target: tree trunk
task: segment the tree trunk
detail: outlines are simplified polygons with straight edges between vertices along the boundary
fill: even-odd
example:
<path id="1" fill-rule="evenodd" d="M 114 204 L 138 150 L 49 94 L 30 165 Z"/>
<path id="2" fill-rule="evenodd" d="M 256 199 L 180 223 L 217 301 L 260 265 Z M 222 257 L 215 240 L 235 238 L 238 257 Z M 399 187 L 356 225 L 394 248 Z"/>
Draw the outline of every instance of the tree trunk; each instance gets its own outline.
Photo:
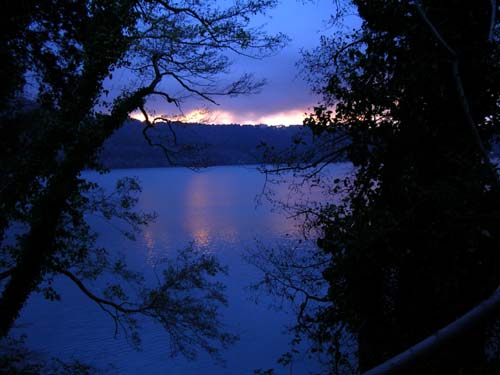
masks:
<path id="1" fill-rule="evenodd" d="M 126 98 L 117 103 L 111 115 L 104 119 L 98 128 L 88 129 L 91 134 L 81 134 L 77 144 L 66 158 L 58 173 L 48 185 L 45 193 L 38 201 L 32 212 L 32 218 L 30 224 L 30 230 L 27 240 L 20 249 L 21 254 L 0 299 L 0 339 L 8 334 L 30 294 L 42 280 L 56 250 L 55 243 L 57 226 L 66 206 L 68 198 L 78 189 L 77 177 L 87 164 L 93 158 L 95 153 L 107 138 L 124 123 L 130 111 L 142 104 L 143 98 L 152 92 L 156 84 L 155 80 L 150 87 L 140 89 Z"/>
<path id="2" fill-rule="evenodd" d="M 76 176 L 71 176 L 66 179 L 62 176 L 47 189 L 47 193 L 40 199 L 37 205 L 33 210 L 33 217 L 28 237 L 22 248 L 20 257 L 3 291 L 0 301 L 0 339 L 8 334 L 29 296 L 36 286 L 41 282 L 55 250 L 56 229 L 67 198 L 76 187 Z"/>

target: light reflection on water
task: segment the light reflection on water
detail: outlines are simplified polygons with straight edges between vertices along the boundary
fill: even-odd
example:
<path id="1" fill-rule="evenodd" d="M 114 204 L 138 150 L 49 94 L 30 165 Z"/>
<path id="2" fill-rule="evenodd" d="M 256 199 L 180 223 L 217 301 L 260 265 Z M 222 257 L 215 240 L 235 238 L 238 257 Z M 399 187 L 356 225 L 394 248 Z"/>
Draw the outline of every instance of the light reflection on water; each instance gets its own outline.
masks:
<path id="1" fill-rule="evenodd" d="M 280 212 L 272 212 L 269 204 L 255 205 L 255 196 L 261 192 L 265 178 L 254 169 L 246 167 L 216 167 L 196 172 L 181 168 L 116 170 L 105 176 L 87 173 L 86 177 L 97 181 L 109 189 L 119 177 L 139 176 L 143 190 L 138 208 L 147 211 L 155 211 L 159 218 L 143 231 L 136 242 L 130 242 L 98 220 L 91 223 L 100 234 L 100 244 L 111 250 L 124 249 L 132 266 L 146 274 L 151 273 L 159 259 L 172 254 L 192 243 L 199 249 L 216 253 L 221 262 L 229 266 L 229 275 L 221 280 L 226 283 L 229 307 L 223 311 L 228 328 L 241 336 L 240 342 L 222 354 L 227 360 L 226 367 L 216 364 L 206 355 L 202 354 L 196 362 L 167 358 L 168 344 L 159 327 L 147 322 L 142 331 L 144 352 L 134 352 L 121 335 L 117 340 L 113 336 L 113 325 L 109 318 L 83 296 L 77 288 L 63 280 L 56 280 L 55 285 L 62 293 L 63 303 L 49 303 L 37 295 L 33 296 L 23 312 L 21 323 L 31 324 L 25 331 L 32 346 L 49 354 L 69 358 L 73 357 L 101 365 L 113 362 L 116 368 L 113 373 L 124 375 L 139 374 L 199 375 L 222 374 L 253 374 L 253 369 L 277 367 L 277 375 L 289 374 L 289 369 L 283 369 L 276 364 L 276 359 L 287 350 L 287 345 L 291 337 L 283 332 L 284 325 L 293 321 L 294 315 L 286 311 L 269 310 L 266 298 L 258 305 L 251 302 L 243 288 L 260 277 L 259 272 L 241 259 L 242 250 L 255 247 L 255 240 L 265 243 L 272 243 L 287 234 L 299 235 L 295 223 Z M 306 368 L 318 369 L 316 363 L 304 360 L 294 365 L 294 374 L 307 374 Z M 287 193 L 279 190 L 278 195 Z"/>

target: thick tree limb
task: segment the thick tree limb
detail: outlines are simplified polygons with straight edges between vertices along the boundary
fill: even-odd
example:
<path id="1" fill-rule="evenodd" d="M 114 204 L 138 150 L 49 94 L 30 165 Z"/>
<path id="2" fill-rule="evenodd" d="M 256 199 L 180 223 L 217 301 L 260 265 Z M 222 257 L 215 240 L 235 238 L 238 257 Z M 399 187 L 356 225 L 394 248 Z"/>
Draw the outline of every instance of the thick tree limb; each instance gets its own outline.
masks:
<path id="1" fill-rule="evenodd" d="M 401 372 L 415 365 L 420 361 L 436 352 L 439 349 L 443 347 L 469 332 L 485 325 L 498 316 L 500 309 L 500 286 L 492 296 L 475 307 L 457 320 L 405 351 L 376 367 L 362 374 L 363 375 L 387 375 Z"/>
<path id="2" fill-rule="evenodd" d="M 131 111 L 143 104 L 144 98 L 154 92 L 157 85 L 161 80 L 161 76 L 156 75 L 149 86 L 141 88 L 116 102 L 110 116 L 105 119 L 102 126 L 103 132 L 98 140 L 85 144 L 72 150 L 48 185 L 46 192 L 35 205 L 31 228 L 26 245 L 22 252 L 22 256 L 14 269 L 10 278 L 2 293 L 0 300 L 0 337 L 6 336 L 10 330 L 20 311 L 30 294 L 43 277 L 45 262 L 52 257 L 57 249 L 54 243 L 57 228 L 61 215 L 66 209 L 67 200 L 78 187 L 77 177 L 95 151 L 115 130 L 121 126 Z"/>

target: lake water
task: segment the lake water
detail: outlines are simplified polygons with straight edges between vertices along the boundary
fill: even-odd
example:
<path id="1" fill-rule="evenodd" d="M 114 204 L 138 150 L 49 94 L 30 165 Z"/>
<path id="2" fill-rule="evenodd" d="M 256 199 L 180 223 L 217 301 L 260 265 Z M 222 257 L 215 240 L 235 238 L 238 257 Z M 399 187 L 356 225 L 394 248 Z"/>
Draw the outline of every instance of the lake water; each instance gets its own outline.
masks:
<path id="1" fill-rule="evenodd" d="M 30 347 L 47 355 L 80 360 L 101 366 L 110 364 L 114 367 L 106 373 L 125 375 L 139 374 L 200 375 L 223 374 L 234 375 L 253 374 L 255 369 L 276 368 L 276 374 L 308 374 L 321 368 L 316 360 L 299 355 L 291 366 L 284 368 L 275 361 L 287 350 L 291 336 L 284 328 L 293 322 L 295 315 L 286 306 L 281 310 L 270 308 L 270 297 L 262 296 L 257 304 L 245 287 L 262 277 L 258 270 L 243 260 L 241 256 L 245 251 L 255 249 L 258 242 L 271 246 L 287 238 L 300 236 L 294 221 L 287 218 L 283 212 L 273 211 L 270 203 L 257 204 L 256 198 L 264 187 L 265 179 L 254 167 L 215 167 L 197 171 L 181 168 L 115 170 L 103 177 L 88 171 L 84 176 L 110 188 L 119 177 L 137 176 L 143 188 L 138 208 L 158 213 L 158 219 L 141 233 L 135 242 L 129 241 L 116 230 L 98 219 L 90 218 L 93 226 L 100 234 L 99 243 L 109 249 L 125 249 L 128 261 L 137 269 L 150 274 L 156 259 L 172 254 L 192 243 L 198 248 L 216 254 L 220 262 L 229 266 L 229 275 L 221 279 L 227 286 L 228 307 L 222 310 L 227 328 L 241 338 L 233 347 L 222 352 L 226 364 L 215 363 L 208 355 L 201 353 L 195 361 L 168 357 L 168 340 L 159 327 L 146 323 L 142 328 L 143 350 L 139 352 L 131 348 L 122 335 L 115 337 L 113 321 L 74 286 L 65 280 L 57 279 L 55 285 L 62 295 L 62 302 L 48 302 L 38 295 L 33 295 L 24 309 L 15 332 L 26 332 Z M 344 174 L 350 166 L 343 164 L 335 167 L 334 174 Z M 286 186 L 277 189 L 277 195 L 286 198 Z"/>

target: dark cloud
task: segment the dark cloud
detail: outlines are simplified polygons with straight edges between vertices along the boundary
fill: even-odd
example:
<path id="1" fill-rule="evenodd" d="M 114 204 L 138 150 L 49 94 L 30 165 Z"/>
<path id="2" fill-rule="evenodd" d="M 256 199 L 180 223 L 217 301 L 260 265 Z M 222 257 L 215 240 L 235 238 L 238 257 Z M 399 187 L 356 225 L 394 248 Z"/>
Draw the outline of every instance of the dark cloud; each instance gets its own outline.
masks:
<path id="1" fill-rule="evenodd" d="M 216 98 L 218 106 L 210 105 L 206 102 L 190 98 L 185 99 L 182 106 L 184 113 L 188 114 L 196 109 L 206 108 L 221 115 L 217 116 L 221 122 L 248 122 L 257 123 L 263 120 L 282 121 L 287 115 L 295 116 L 296 120 L 287 122 L 300 123 L 302 114 L 314 105 L 319 100 L 312 93 L 310 88 L 303 78 L 299 76 L 299 69 L 297 65 L 300 58 L 300 50 L 312 48 L 318 45 L 320 34 L 331 32 L 327 26 L 329 14 L 333 13 L 334 6 L 332 0 L 302 1 L 289 0 L 284 1 L 266 17 L 255 20 L 256 23 L 263 24 L 269 33 L 283 32 L 291 38 L 289 45 L 276 55 L 262 60 L 256 60 L 239 56 L 235 57 L 232 71 L 229 76 L 221 77 L 221 85 L 245 73 L 253 73 L 257 79 L 267 79 L 267 85 L 257 94 L 233 98 L 227 97 Z M 165 103 L 158 100 L 151 100 L 148 104 L 150 110 L 165 114 L 171 113 L 174 109 L 166 107 Z"/>

